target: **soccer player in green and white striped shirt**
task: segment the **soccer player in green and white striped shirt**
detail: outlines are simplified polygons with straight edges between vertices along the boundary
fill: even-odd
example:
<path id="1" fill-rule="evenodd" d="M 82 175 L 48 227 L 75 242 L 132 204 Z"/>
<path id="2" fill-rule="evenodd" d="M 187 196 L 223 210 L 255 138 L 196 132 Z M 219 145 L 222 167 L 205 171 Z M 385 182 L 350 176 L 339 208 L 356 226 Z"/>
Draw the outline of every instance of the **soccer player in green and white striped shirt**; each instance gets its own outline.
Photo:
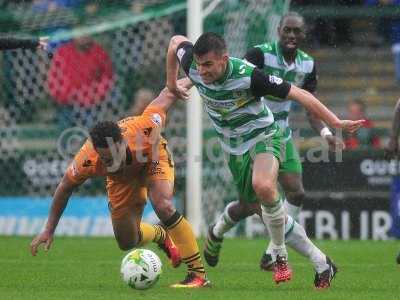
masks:
<path id="1" fill-rule="evenodd" d="M 279 41 L 272 43 L 265 43 L 254 47 L 246 54 L 245 59 L 262 69 L 268 74 L 274 74 L 312 93 L 316 93 L 317 83 L 317 74 L 314 59 L 309 55 L 298 48 L 305 38 L 305 23 L 303 17 L 296 13 L 292 12 L 286 15 L 281 19 L 278 30 Z M 289 126 L 289 114 L 292 102 L 289 99 L 285 101 L 277 101 L 272 97 L 267 96 L 263 99 L 273 112 L 275 120 L 284 132 L 286 144 L 286 152 L 285 159 L 282 163 L 279 173 L 279 182 L 285 193 L 286 198 L 285 205 L 287 213 L 297 221 L 301 208 L 304 204 L 305 194 L 302 179 L 302 167 L 300 159 L 292 138 L 292 132 Z M 336 138 L 320 119 L 316 118 L 313 114 L 307 113 L 308 120 L 316 132 L 326 139 L 331 149 L 335 150 L 342 149 L 344 145 L 342 141 Z M 261 268 L 268 270 L 268 266 L 271 262 L 270 249 L 267 249 L 267 253 L 264 253 L 260 264 Z"/>
<path id="2" fill-rule="evenodd" d="M 295 86 L 273 75 L 267 75 L 246 61 L 228 56 L 225 42 L 221 37 L 213 33 L 203 33 L 194 45 L 184 36 L 175 36 L 171 39 L 167 56 L 167 87 L 180 98 L 188 96 L 177 84 L 179 64 L 197 88 L 205 104 L 206 109 L 220 138 L 222 148 L 228 157 L 228 164 L 239 192 L 240 201 L 261 205 L 261 216 L 270 233 L 274 266 L 274 279 L 277 283 L 290 280 L 292 274 L 287 262 L 287 254 L 284 239 L 286 214 L 282 204 L 282 197 L 277 188 L 277 181 L 283 143 L 281 131 L 275 123 L 272 113 L 266 104 L 259 99 L 263 96 L 268 95 L 283 99 L 289 98 L 299 102 L 308 110 L 315 114 L 331 126 L 353 132 L 362 125 L 363 120 L 353 121 L 339 119 L 317 99 L 310 93 Z"/>
<path id="3" fill-rule="evenodd" d="M 309 258 L 313 264 L 316 272 L 316 278 L 322 279 L 315 282 L 316 287 L 329 287 L 331 276 L 325 276 L 337 269 L 330 260 L 308 238 L 303 228 L 297 223 L 298 215 L 304 202 L 305 195 L 302 180 L 302 167 L 299 155 L 292 139 L 292 132 L 289 126 L 289 114 L 292 102 L 288 99 L 283 101 L 271 96 L 265 96 L 263 100 L 273 113 L 275 121 L 283 131 L 285 146 L 285 154 L 280 166 L 278 180 L 285 193 L 286 198 L 285 207 L 289 216 L 286 224 L 285 237 L 287 245 L 292 247 L 301 254 Z M 279 41 L 258 45 L 250 49 L 245 55 L 245 59 L 261 69 L 267 74 L 278 76 L 289 82 L 310 92 L 315 94 L 317 83 L 317 77 L 314 59 L 297 47 L 305 39 L 305 28 L 304 19 L 297 13 L 291 12 L 281 18 L 278 29 Z M 234 201 L 228 205 L 209 234 L 211 240 L 222 240 L 223 234 L 236 224 L 235 220 L 243 219 L 255 212 L 238 201 Z M 321 120 L 308 112 L 307 116 L 312 127 L 326 139 L 331 150 L 340 150 L 343 146 L 343 142 L 334 136 Z M 271 255 L 271 246 L 263 254 L 260 264 L 260 268 L 268 271 L 272 269 L 273 263 Z M 205 253 L 205 259 L 211 263 L 217 264 L 219 252 L 215 251 L 214 256 Z"/>

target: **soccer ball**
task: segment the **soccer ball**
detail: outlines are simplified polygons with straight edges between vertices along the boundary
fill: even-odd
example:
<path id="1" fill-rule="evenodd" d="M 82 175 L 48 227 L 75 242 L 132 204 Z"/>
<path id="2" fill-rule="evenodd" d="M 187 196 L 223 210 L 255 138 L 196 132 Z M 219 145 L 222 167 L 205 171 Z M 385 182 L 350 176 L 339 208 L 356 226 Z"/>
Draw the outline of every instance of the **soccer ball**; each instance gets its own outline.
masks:
<path id="1" fill-rule="evenodd" d="M 162 264 L 159 257 L 153 252 L 149 250 L 145 249 L 135 249 L 127 254 L 123 259 L 121 265 L 121 275 L 125 283 L 127 283 L 131 288 L 143 290 L 152 287 L 158 280 L 162 272 L 161 268 Z"/>

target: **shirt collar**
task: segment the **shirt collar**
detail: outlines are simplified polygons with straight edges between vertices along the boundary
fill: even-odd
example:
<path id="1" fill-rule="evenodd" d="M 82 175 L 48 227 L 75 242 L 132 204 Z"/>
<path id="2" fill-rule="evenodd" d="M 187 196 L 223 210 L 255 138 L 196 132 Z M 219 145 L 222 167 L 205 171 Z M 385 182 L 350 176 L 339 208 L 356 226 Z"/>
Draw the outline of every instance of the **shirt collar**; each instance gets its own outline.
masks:
<path id="1" fill-rule="evenodd" d="M 297 48 L 296 53 L 296 54 L 294 63 L 289 66 L 286 62 L 283 55 L 278 41 L 276 41 L 275 44 L 276 51 L 278 64 L 283 65 L 281 66 L 289 67 L 294 66 L 292 67 L 299 65 L 300 61 L 299 60 L 299 53 Z"/>
<path id="2" fill-rule="evenodd" d="M 233 68 L 233 65 L 230 59 L 229 58 L 227 65 L 227 67 L 224 74 L 221 78 L 216 81 L 217 84 L 223 84 L 227 79 L 228 78 L 231 76 Z"/>

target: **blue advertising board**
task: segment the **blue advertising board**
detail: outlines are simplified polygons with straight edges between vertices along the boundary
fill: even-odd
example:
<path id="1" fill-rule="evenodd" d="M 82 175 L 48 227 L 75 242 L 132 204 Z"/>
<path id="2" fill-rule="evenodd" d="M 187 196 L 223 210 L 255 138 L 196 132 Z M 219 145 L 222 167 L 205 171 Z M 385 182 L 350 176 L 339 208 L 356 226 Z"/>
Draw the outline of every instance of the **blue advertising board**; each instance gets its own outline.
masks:
<path id="1" fill-rule="evenodd" d="M 56 230 L 56 235 L 75 236 L 112 236 L 113 232 L 110 219 L 106 197 L 71 197 Z M 49 197 L 38 198 L 24 197 L 0 197 L 0 235 L 17 235 L 30 236 L 39 233 L 44 227 L 50 207 L 52 199 Z M 143 220 L 149 223 L 157 223 L 158 219 L 149 202 L 144 209 Z"/>

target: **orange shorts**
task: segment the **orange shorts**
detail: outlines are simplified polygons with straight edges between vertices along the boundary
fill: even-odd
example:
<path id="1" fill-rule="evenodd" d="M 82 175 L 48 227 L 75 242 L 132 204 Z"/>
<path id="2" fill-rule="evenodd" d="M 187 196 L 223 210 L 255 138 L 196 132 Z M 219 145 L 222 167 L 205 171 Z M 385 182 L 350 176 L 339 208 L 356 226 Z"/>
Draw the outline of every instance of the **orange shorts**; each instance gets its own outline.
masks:
<path id="1" fill-rule="evenodd" d="M 157 180 L 166 180 L 174 182 L 174 163 L 166 145 L 167 144 L 161 144 L 159 151 L 159 157 L 158 161 L 152 161 L 147 163 L 145 173 L 141 178 L 128 178 L 113 180 L 108 177 L 106 186 L 108 197 L 110 210 L 112 219 L 120 219 L 131 213 L 133 211 L 135 216 L 140 220 L 147 200 L 147 187 L 149 182 Z"/>

